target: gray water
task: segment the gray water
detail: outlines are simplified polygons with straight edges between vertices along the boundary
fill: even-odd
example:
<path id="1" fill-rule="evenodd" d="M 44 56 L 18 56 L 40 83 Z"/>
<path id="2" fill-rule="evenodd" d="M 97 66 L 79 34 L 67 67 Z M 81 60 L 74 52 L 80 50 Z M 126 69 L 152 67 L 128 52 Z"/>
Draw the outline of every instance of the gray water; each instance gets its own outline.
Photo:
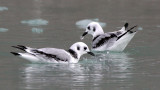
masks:
<path id="1" fill-rule="evenodd" d="M 159 45 L 160 45 L 160 0 L 115 0 L 117 1 L 109 0 L 90 0 L 86 1 L 78 0 L 0 0 L 0 90 L 61 90 L 59 89 L 66 90 L 159 90 L 160 86 L 160 57 L 159 53 L 160 49 Z M 32 47 L 40 48 L 45 47 L 52 47 L 68 49 L 72 44 L 80 40 L 80 36 L 84 31 L 84 27 L 91 21 L 96 21 L 100 22 L 106 32 L 117 30 L 124 25 L 125 22 L 129 22 L 131 26 L 138 25 L 138 32 L 133 39 L 126 48 L 124 52 L 118 53 L 113 52 L 108 54 L 104 53 L 99 53 L 96 57 L 92 57 L 88 55 L 82 56 L 80 62 L 76 64 L 33 64 L 23 59 L 14 56 L 9 53 L 11 51 L 18 51 L 10 47 L 13 45 L 26 45 Z M 91 36 L 87 36 L 83 42 L 87 43 L 91 47 Z"/>

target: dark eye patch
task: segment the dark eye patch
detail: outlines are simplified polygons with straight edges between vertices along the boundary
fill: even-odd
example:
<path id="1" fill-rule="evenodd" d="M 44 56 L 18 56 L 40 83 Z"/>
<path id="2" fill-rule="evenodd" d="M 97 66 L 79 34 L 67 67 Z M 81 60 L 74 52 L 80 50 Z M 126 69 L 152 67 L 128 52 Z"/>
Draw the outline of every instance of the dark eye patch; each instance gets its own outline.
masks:
<path id="1" fill-rule="evenodd" d="M 86 48 L 88 47 L 84 47 L 84 50 L 88 49 Z"/>
<path id="2" fill-rule="evenodd" d="M 94 33 L 96 30 L 96 28 L 94 26 L 93 29 Z"/>
<path id="3" fill-rule="evenodd" d="M 88 26 L 87 29 L 90 30 L 90 26 Z"/>
<path id="4" fill-rule="evenodd" d="M 81 47 L 77 46 L 77 50 L 80 50 L 80 48 Z"/>

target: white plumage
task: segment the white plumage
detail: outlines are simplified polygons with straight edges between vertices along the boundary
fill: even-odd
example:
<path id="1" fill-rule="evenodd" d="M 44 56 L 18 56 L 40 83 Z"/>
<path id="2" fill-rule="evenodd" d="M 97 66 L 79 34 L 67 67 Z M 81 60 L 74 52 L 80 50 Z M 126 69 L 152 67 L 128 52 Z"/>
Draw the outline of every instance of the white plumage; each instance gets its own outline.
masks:
<path id="1" fill-rule="evenodd" d="M 105 50 L 114 51 L 123 51 L 128 44 L 134 36 L 136 33 L 136 31 L 133 31 L 131 30 L 137 26 L 135 26 L 129 29 L 127 29 L 128 25 L 128 23 L 127 23 L 121 28 L 122 29 L 117 31 L 105 33 L 104 32 L 102 28 L 99 24 L 100 23 L 95 22 L 91 22 L 87 27 L 86 30 L 81 37 L 81 39 L 83 39 L 85 35 L 90 34 L 93 36 L 92 43 L 92 50 L 97 51 L 107 51 Z"/>
<path id="2" fill-rule="evenodd" d="M 95 55 L 91 52 L 90 51 L 88 47 L 85 43 L 81 42 L 76 42 L 78 43 L 73 44 L 67 51 L 63 49 L 53 48 L 41 48 L 39 49 L 27 47 L 22 45 L 13 46 L 11 47 L 17 48 L 21 50 L 25 51 L 25 53 L 22 53 L 10 52 L 15 55 L 23 58 L 29 61 L 39 63 L 77 63 L 82 55 L 87 53 L 93 55 L 93 56 Z"/>

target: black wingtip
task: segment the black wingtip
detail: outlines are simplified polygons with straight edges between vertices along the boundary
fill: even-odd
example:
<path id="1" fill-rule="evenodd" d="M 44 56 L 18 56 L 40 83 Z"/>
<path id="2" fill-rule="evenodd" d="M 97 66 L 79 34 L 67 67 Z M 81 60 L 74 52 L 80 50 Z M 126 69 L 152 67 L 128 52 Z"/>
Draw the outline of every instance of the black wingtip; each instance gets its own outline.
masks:
<path id="1" fill-rule="evenodd" d="M 133 31 L 131 30 L 137 27 L 137 25 L 136 25 L 132 27 L 127 31 L 131 33 L 133 33 L 137 31 Z"/>
<path id="2" fill-rule="evenodd" d="M 138 26 L 136 25 L 132 27 L 127 31 L 130 31 Z"/>
<path id="3" fill-rule="evenodd" d="M 25 49 L 27 49 L 27 47 L 23 45 L 16 45 Z"/>
<path id="4" fill-rule="evenodd" d="M 15 46 L 10 46 L 24 51 L 26 50 L 24 49 L 28 49 L 24 46 L 22 45 L 19 45 Z"/>
<path id="5" fill-rule="evenodd" d="M 19 56 L 21 54 L 14 52 L 9 52 L 16 56 Z"/>
<path id="6" fill-rule="evenodd" d="M 127 23 L 125 23 L 124 27 L 127 28 L 129 24 Z"/>
<path id="7" fill-rule="evenodd" d="M 19 49 L 19 47 L 17 46 L 12 46 L 10 47 L 17 48 Z"/>

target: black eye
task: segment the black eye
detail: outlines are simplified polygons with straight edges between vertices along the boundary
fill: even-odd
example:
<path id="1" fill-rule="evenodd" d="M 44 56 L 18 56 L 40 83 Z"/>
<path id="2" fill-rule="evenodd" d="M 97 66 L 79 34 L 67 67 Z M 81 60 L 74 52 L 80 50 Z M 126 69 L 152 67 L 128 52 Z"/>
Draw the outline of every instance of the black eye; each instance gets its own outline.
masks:
<path id="1" fill-rule="evenodd" d="M 93 30 L 95 33 L 96 28 L 94 26 Z"/>
<path id="2" fill-rule="evenodd" d="M 88 26 L 87 29 L 90 30 L 90 26 Z"/>
<path id="3" fill-rule="evenodd" d="M 80 50 L 80 48 L 81 47 L 77 46 L 77 50 Z"/>
<path id="4" fill-rule="evenodd" d="M 84 47 L 84 50 L 88 49 L 86 48 L 88 47 Z"/>

